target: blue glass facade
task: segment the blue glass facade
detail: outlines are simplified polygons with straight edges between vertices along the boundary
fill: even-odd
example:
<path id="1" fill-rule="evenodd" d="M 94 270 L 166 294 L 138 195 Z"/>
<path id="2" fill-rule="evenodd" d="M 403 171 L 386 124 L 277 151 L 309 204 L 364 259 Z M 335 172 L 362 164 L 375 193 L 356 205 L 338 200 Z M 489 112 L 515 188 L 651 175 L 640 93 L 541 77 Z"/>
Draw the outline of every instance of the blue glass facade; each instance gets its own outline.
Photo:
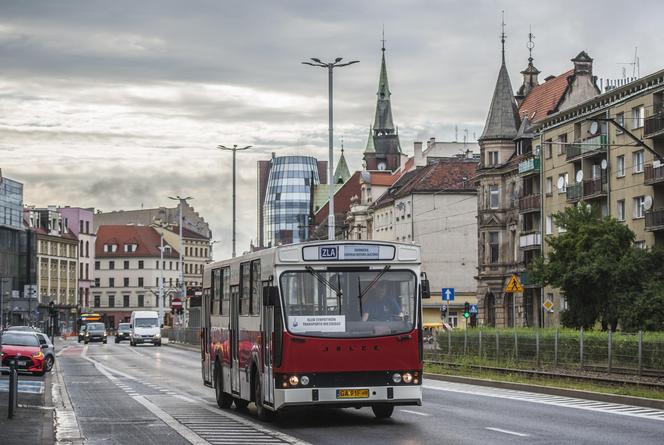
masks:
<path id="1" fill-rule="evenodd" d="M 320 183 L 317 160 L 313 157 L 301 156 L 274 157 L 271 162 L 264 203 L 263 216 L 264 244 L 269 246 L 307 241 L 309 229 L 308 220 L 310 210 L 313 186 Z"/>
<path id="2" fill-rule="evenodd" d="M 23 185 L 20 183 L 7 178 L 0 177 L 0 226 L 21 230 L 23 229 Z"/>

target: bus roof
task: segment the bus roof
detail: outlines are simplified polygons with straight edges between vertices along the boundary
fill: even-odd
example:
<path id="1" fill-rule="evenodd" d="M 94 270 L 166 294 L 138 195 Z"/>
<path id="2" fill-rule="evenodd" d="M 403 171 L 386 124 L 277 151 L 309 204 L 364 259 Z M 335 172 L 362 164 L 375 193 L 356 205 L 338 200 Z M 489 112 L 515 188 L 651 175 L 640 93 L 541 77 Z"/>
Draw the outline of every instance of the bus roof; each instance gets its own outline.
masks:
<path id="1" fill-rule="evenodd" d="M 220 267 L 231 263 L 248 261 L 254 259 L 271 258 L 275 266 L 298 263 L 305 264 L 347 264 L 388 263 L 420 264 L 421 260 L 419 246 L 412 244 L 385 241 L 363 240 L 350 241 L 344 240 L 336 240 L 334 241 L 311 241 L 303 243 L 284 245 L 249 253 L 242 256 L 216 262 L 207 265 L 206 270 Z"/>

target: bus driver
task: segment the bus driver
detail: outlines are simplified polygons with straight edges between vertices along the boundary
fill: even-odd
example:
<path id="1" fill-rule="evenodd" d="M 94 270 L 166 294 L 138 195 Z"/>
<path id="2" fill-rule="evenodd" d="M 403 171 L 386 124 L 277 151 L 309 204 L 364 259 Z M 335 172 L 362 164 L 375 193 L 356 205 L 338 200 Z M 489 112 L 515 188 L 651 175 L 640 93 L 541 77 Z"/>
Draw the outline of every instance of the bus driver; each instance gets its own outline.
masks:
<path id="1" fill-rule="evenodd" d="M 402 310 L 400 298 L 389 291 L 389 286 L 387 282 L 379 282 L 369 292 L 362 304 L 362 321 L 386 321 L 398 319 L 403 319 L 404 314 Z"/>

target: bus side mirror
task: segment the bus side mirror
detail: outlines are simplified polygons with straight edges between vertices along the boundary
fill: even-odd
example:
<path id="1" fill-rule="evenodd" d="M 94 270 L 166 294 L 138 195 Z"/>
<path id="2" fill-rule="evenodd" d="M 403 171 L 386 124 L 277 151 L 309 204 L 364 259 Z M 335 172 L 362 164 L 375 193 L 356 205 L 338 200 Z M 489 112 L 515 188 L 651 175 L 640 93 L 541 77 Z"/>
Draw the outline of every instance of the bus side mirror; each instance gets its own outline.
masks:
<path id="1" fill-rule="evenodd" d="M 269 306 L 273 307 L 278 305 L 278 288 L 275 286 L 265 286 L 263 289 L 263 306 Z"/>
<path id="2" fill-rule="evenodd" d="M 427 279 L 422 279 L 421 281 L 422 299 L 430 299 L 431 297 L 430 287 L 429 280 Z"/>
<path id="3" fill-rule="evenodd" d="M 129 328 L 132 329 L 133 329 L 133 324 L 130 324 Z"/>

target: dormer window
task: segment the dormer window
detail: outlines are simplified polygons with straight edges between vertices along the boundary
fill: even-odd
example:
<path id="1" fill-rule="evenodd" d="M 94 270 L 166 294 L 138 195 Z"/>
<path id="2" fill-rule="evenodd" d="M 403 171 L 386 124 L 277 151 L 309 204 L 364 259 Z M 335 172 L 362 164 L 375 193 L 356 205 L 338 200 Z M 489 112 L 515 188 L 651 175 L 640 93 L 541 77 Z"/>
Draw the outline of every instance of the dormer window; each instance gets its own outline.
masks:
<path id="1" fill-rule="evenodd" d="M 104 247 L 104 252 L 107 253 L 113 253 L 117 251 L 117 244 L 105 244 Z"/>
<path id="2" fill-rule="evenodd" d="M 128 253 L 136 252 L 137 248 L 137 244 L 125 244 L 124 247 L 124 251 Z"/>

